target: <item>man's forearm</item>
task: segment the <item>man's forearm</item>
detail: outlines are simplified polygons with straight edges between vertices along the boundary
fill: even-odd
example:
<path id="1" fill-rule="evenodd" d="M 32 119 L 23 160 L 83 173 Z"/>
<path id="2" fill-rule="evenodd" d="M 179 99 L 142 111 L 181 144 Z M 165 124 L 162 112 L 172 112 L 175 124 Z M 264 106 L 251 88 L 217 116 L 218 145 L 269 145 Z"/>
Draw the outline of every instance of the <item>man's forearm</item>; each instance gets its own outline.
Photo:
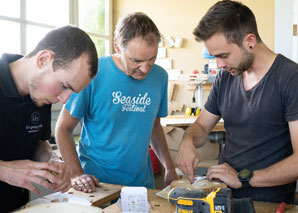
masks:
<path id="1" fill-rule="evenodd" d="M 194 123 L 188 127 L 184 134 L 182 141 L 186 143 L 193 143 L 193 145 L 197 148 L 201 148 L 199 147 L 203 146 L 206 141 L 208 137 L 208 133 L 197 123 L 196 122 Z"/>
<path id="2" fill-rule="evenodd" d="M 46 162 L 56 160 L 60 160 L 57 154 L 53 151 L 51 146 L 48 140 L 40 140 L 39 143 L 38 147 L 34 155 L 34 156 L 33 160 L 35 161 L 42 162 Z"/>
<path id="3" fill-rule="evenodd" d="M 290 183 L 296 181 L 298 178 L 298 157 L 293 154 L 287 158 L 271 166 L 264 169 L 260 170 L 253 171 L 253 175 L 250 181 L 250 185 L 254 187 L 266 187 L 282 185 Z"/>
<path id="4" fill-rule="evenodd" d="M 74 177 L 83 173 L 84 173 L 79 160 L 78 157 L 76 150 L 74 139 L 71 133 L 63 131 L 58 131 L 58 132 L 56 135 L 56 140 L 61 154 L 64 161 L 69 168 L 71 172 L 71 177 Z"/>
<path id="5" fill-rule="evenodd" d="M 3 181 L 4 182 L 6 178 L 6 174 L 7 172 L 5 168 L 5 162 L 1 160 L 0 161 L 0 181 Z"/>
<path id="6" fill-rule="evenodd" d="M 173 169 L 174 171 L 175 167 L 173 162 L 171 159 L 170 154 L 168 148 L 163 130 L 160 124 L 156 124 L 156 125 L 153 130 L 151 140 L 151 145 L 155 153 L 165 169 Z"/>

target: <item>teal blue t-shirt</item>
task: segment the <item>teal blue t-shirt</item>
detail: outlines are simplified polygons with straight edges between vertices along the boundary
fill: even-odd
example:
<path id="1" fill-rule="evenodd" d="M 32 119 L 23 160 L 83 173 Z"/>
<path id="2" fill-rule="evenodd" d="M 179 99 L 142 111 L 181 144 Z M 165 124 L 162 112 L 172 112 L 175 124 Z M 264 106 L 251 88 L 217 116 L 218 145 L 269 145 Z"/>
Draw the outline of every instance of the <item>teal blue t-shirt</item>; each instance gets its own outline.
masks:
<path id="1" fill-rule="evenodd" d="M 79 144 L 78 155 L 85 173 L 95 175 L 101 182 L 131 186 L 144 186 L 150 188 L 154 188 L 154 181 L 148 149 L 154 122 L 157 117 L 163 117 L 167 116 L 167 93 L 168 77 L 166 71 L 157 65 L 154 65 L 144 80 L 137 80 L 123 73 L 115 64 L 111 56 L 99 58 L 99 64 L 98 73 L 89 86 L 79 93 L 71 96 L 65 106 L 72 116 L 81 120 L 82 126 L 82 130 Z"/>

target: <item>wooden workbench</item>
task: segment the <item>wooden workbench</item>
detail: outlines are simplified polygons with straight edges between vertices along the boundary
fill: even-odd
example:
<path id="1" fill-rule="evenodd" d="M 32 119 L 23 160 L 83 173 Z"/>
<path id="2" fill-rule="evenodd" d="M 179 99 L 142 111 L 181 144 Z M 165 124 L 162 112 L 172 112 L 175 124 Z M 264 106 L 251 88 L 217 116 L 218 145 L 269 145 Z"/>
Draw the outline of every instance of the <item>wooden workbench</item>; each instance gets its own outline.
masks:
<path id="1" fill-rule="evenodd" d="M 111 201 L 116 199 L 120 197 L 120 193 L 122 186 L 118 185 L 111 184 L 101 183 L 101 187 L 97 187 L 96 192 L 92 193 L 85 193 L 76 191 L 72 189 L 67 193 L 78 195 L 87 199 L 91 202 L 93 206 L 103 207 L 103 205 L 108 203 Z M 148 200 L 150 204 L 151 208 L 150 213 L 171 213 L 175 212 L 175 205 L 171 204 L 166 200 L 155 194 L 161 190 L 153 189 L 148 189 Z M 274 212 L 279 204 L 275 203 L 254 202 L 254 206 L 256 213 L 268 213 Z M 117 213 L 121 212 L 119 207 L 117 203 L 115 203 L 103 209 L 103 213 Z M 298 212 L 298 206 L 294 205 L 287 205 L 285 213 L 289 213 Z M 54 201 L 48 201 L 51 202 L 56 202 Z"/>
<path id="2" fill-rule="evenodd" d="M 159 190 L 153 189 L 155 190 L 149 189 L 148 190 L 148 199 L 151 206 L 151 208 L 150 213 L 174 213 L 175 211 L 176 206 L 172 204 L 171 204 L 165 199 L 159 197 L 155 195 Z M 255 202 L 254 201 L 254 206 L 256 213 L 271 213 L 275 212 L 277 207 L 279 204 L 275 203 Z M 109 206 L 103 209 L 104 213 L 117 213 L 121 212 L 119 207 L 118 207 L 117 203 L 114 204 Z M 298 212 L 298 206 L 294 205 L 288 205 L 287 204 L 285 213 L 291 213 Z"/>

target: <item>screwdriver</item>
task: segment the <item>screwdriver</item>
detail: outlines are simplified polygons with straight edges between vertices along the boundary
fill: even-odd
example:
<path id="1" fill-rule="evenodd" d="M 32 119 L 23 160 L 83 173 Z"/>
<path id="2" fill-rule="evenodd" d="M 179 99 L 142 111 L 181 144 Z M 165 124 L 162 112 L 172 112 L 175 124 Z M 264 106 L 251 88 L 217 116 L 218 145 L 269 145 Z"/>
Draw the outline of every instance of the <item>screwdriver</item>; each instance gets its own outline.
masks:
<path id="1" fill-rule="evenodd" d="M 284 213 L 286 207 L 286 203 L 285 202 L 281 202 L 277 208 L 276 211 L 276 213 Z"/>

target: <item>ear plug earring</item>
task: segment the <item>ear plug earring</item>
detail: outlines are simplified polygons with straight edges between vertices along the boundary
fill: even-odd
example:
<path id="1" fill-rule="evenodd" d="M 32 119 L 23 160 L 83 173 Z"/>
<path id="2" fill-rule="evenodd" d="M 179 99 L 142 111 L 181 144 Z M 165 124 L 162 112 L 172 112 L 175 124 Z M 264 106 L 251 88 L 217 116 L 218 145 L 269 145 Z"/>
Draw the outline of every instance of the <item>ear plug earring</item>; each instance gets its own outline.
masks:
<path id="1" fill-rule="evenodd" d="M 248 47 L 251 49 L 252 49 L 252 46 Z"/>

